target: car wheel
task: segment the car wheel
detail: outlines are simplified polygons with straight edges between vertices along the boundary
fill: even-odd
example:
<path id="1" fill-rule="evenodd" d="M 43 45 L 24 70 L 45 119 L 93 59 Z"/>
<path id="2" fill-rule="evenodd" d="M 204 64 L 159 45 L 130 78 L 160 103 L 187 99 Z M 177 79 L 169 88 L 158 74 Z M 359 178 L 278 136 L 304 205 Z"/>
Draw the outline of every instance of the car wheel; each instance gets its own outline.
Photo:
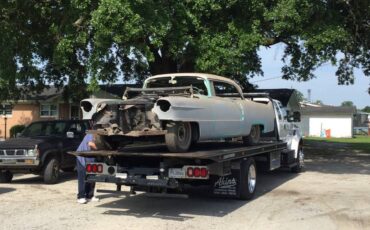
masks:
<path id="1" fill-rule="evenodd" d="M 10 171 L 6 170 L 7 171 L 0 172 L 0 183 L 10 183 L 12 181 L 13 175 Z"/>
<path id="2" fill-rule="evenodd" d="M 302 172 L 304 168 L 304 156 L 303 149 L 300 147 L 299 147 L 297 159 L 296 158 L 297 165 L 291 168 L 291 172 L 298 173 Z"/>
<path id="3" fill-rule="evenodd" d="M 188 151 L 192 141 L 192 133 L 191 124 L 187 122 L 177 122 L 175 123 L 171 123 L 167 124 L 167 133 L 165 136 L 165 142 L 170 152 L 184 152 Z"/>
<path id="4" fill-rule="evenodd" d="M 253 125 L 252 127 L 249 135 L 245 137 L 243 137 L 243 143 L 247 145 L 255 145 L 259 143 L 261 134 L 260 126 L 258 125 Z"/>
<path id="5" fill-rule="evenodd" d="M 54 158 L 51 158 L 46 162 L 43 174 L 45 184 L 54 184 L 58 182 L 60 173 L 60 164 L 58 160 L 58 159 Z"/>
<path id="6" fill-rule="evenodd" d="M 241 162 L 240 173 L 239 194 L 239 199 L 243 200 L 247 200 L 252 199 L 255 193 L 257 182 L 257 171 L 256 164 L 253 158 L 248 159 Z"/>

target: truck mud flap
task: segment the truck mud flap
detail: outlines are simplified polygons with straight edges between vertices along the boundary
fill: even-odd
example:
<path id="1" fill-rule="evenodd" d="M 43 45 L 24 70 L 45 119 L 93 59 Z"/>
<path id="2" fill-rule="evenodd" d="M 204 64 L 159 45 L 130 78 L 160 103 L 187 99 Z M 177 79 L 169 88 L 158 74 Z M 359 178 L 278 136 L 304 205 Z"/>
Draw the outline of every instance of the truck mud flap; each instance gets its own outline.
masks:
<path id="1" fill-rule="evenodd" d="M 232 170 L 230 175 L 226 176 L 214 176 L 211 178 L 212 182 L 212 192 L 213 196 L 217 197 L 234 198 L 238 198 L 240 189 L 239 191 L 240 182 L 239 184 L 240 178 L 240 170 Z"/>

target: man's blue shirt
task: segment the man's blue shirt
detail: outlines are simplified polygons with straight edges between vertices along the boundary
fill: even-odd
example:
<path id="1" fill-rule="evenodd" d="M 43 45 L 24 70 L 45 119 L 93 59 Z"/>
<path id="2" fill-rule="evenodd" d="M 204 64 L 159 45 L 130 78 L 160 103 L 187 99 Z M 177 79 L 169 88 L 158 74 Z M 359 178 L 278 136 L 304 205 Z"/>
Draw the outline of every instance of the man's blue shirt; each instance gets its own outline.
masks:
<path id="1" fill-rule="evenodd" d="M 88 143 L 93 141 L 93 135 L 91 134 L 86 134 L 76 151 L 78 152 L 85 151 L 90 151 L 91 149 Z M 88 163 L 94 162 L 94 158 L 88 158 L 80 156 L 77 156 L 77 160 L 84 166 Z"/>

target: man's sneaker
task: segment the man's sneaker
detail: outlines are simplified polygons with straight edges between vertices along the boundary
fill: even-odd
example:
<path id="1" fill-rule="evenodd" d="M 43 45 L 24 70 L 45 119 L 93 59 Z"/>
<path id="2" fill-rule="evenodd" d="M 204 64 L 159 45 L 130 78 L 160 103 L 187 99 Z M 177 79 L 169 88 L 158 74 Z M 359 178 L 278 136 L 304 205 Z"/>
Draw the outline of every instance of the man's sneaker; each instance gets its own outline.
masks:
<path id="1" fill-rule="evenodd" d="M 85 198 L 81 198 L 76 201 L 80 204 L 86 204 L 87 203 L 87 199 Z"/>
<path id="2" fill-rule="evenodd" d="M 88 202 L 92 201 L 93 202 L 99 202 L 100 200 L 100 199 L 94 196 L 95 197 L 90 198 L 92 199 L 87 199 Z"/>

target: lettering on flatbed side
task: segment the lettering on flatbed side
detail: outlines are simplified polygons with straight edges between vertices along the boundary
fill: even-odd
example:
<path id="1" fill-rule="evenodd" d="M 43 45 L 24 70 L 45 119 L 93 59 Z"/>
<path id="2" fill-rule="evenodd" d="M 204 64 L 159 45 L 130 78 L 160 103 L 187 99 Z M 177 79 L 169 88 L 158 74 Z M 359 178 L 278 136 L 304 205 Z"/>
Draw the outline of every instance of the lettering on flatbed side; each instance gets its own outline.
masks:
<path id="1" fill-rule="evenodd" d="M 219 177 L 219 179 L 214 183 L 214 187 L 213 192 L 215 195 L 221 195 L 234 196 L 238 193 L 236 193 L 237 189 L 237 181 L 234 177 L 226 176 L 227 177 L 221 176 L 223 177 Z"/>

